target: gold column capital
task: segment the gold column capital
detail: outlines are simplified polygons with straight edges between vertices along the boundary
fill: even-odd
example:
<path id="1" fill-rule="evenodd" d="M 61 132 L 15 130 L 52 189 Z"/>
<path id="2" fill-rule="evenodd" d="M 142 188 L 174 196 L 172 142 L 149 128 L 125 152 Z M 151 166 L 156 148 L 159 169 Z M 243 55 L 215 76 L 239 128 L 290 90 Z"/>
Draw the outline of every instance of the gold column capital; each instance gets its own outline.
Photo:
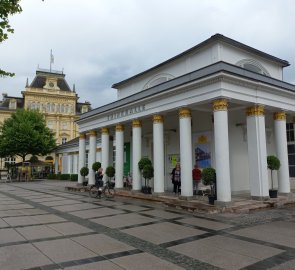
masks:
<path id="1" fill-rule="evenodd" d="M 191 118 L 191 110 L 188 108 L 180 108 L 178 114 L 180 119 L 181 118 Z"/>
<path id="2" fill-rule="evenodd" d="M 115 130 L 119 132 L 123 132 L 124 130 L 124 125 L 120 124 L 117 124 L 115 128 Z"/>
<path id="3" fill-rule="evenodd" d="M 164 119 L 165 118 L 161 115 L 153 115 L 153 123 L 163 123 Z"/>
<path id="4" fill-rule="evenodd" d="M 84 133 L 80 133 L 79 136 L 80 139 L 85 139 L 86 138 L 86 134 Z"/>
<path id="5" fill-rule="evenodd" d="M 247 116 L 264 116 L 264 106 L 262 105 L 255 105 L 251 107 L 249 107 L 247 108 L 246 113 Z"/>
<path id="6" fill-rule="evenodd" d="M 228 101 L 225 99 L 217 99 L 219 100 L 214 100 L 213 103 L 213 111 L 227 111 L 228 107 Z"/>
<path id="7" fill-rule="evenodd" d="M 281 112 L 275 112 L 273 116 L 274 116 L 274 120 L 280 121 L 278 120 L 285 121 L 286 119 L 286 113 L 283 111 L 279 111 Z"/>
<path id="8" fill-rule="evenodd" d="M 108 135 L 109 133 L 109 129 L 107 128 L 101 128 L 101 134 L 104 135 Z"/>
<path id="9" fill-rule="evenodd" d="M 96 131 L 93 130 L 89 132 L 89 136 L 96 136 L 97 135 Z"/>
<path id="10" fill-rule="evenodd" d="M 132 126 L 133 128 L 137 127 L 141 127 L 142 125 L 141 121 L 137 119 L 136 119 L 132 121 Z"/>

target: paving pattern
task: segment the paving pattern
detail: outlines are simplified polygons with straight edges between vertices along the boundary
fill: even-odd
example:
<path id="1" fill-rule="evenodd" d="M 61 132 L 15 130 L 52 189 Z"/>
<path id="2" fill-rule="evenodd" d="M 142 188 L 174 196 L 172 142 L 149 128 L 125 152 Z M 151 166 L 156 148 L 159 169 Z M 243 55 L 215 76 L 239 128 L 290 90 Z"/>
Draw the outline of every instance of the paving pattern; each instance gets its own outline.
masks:
<path id="1" fill-rule="evenodd" d="M 0 270 L 20 270 L 87 269 L 117 270 L 122 269 L 140 270 L 153 269 L 247 269 L 251 270 L 268 269 L 276 270 L 295 269 L 295 207 L 291 206 L 278 209 L 259 211 L 249 214 L 195 214 L 165 207 L 159 204 L 131 199 L 126 199 L 117 197 L 111 200 L 89 198 L 86 194 L 72 193 L 64 191 L 65 181 L 43 181 L 31 183 L 12 183 L 0 185 Z"/>

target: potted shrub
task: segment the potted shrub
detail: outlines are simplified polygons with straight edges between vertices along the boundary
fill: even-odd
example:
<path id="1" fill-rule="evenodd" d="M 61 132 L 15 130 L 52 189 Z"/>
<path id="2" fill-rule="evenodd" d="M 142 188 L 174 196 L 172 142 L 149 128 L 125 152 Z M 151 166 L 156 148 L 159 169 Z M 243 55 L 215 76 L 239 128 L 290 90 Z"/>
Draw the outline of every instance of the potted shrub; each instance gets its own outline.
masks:
<path id="1" fill-rule="evenodd" d="M 202 171 L 202 180 L 203 184 L 207 186 L 209 185 L 210 187 L 210 194 L 208 195 L 209 203 L 213 205 L 216 198 L 215 190 L 216 176 L 216 172 L 214 168 L 204 168 Z"/>
<path id="2" fill-rule="evenodd" d="M 80 170 L 80 174 L 83 178 L 83 186 L 87 186 L 88 182 L 89 181 L 85 181 L 85 177 L 89 174 L 89 169 L 86 167 L 82 167 Z"/>
<path id="3" fill-rule="evenodd" d="M 267 156 L 267 165 L 269 170 L 270 168 L 271 172 L 271 179 L 272 185 L 270 191 L 269 189 L 269 194 L 270 198 L 277 198 L 277 191 L 278 190 L 274 189 L 273 180 L 273 171 L 275 170 L 279 170 L 281 163 L 280 165 L 280 161 L 276 156 L 272 155 L 269 155 L 271 156 Z"/>
<path id="4" fill-rule="evenodd" d="M 109 179 L 107 180 L 111 181 L 111 180 L 115 175 L 115 168 L 112 166 L 108 166 L 106 169 L 105 173 L 108 177 Z M 114 183 L 112 183 L 113 185 L 114 187 Z"/>
<path id="5" fill-rule="evenodd" d="M 142 172 L 142 176 L 144 177 L 145 181 L 146 184 L 152 177 L 153 179 L 154 173 L 154 169 L 152 165 L 148 164 L 144 166 Z M 148 185 L 146 185 L 142 191 L 143 191 L 143 193 L 149 194 L 153 193 L 151 191 L 151 187 Z"/>
<path id="6" fill-rule="evenodd" d="M 100 162 L 96 162 L 92 164 L 92 169 L 95 173 L 96 172 L 101 168 L 101 163 Z"/>
<path id="7" fill-rule="evenodd" d="M 143 174 L 143 170 L 146 165 L 148 165 L 152 166 L 152 163 L 150 159 L 146 157 L 143 157 L 138 163 L 139 170 L 141 171 L 141 174 Z M 147 193 L 147 190 L 149 190 L 149 187 L 147 185 L 147 178 L 144 177 L 145 181 L 145 185 L 142 187 L 142 191 L 143 193 Z"/>

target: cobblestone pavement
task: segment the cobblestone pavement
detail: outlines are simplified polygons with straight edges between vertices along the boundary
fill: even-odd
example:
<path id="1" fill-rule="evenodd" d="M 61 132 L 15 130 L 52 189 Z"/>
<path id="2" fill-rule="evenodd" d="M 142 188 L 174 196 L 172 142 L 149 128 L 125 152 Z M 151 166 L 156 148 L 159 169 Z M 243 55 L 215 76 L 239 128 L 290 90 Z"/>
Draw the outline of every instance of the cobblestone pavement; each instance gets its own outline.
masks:
<path id="1" fill-rule="evenodd" d="M 249 214 L 194 214 L 165 207 L 160 205 L 132 199 L 115 198 L 111 200 L 89 198 L 86 194 L 64 192 L 65 181 L 43 181 L 31 183 L 12 183 L 0 185 L 0 270 L 27 269 L 72 269 L 96 269 L 111 270 L 128 269 L 141 270 L 150 269 L 247 269 L 251 270 L 266 269 L 295 269 L 295 207 L 259 211 Z"/>

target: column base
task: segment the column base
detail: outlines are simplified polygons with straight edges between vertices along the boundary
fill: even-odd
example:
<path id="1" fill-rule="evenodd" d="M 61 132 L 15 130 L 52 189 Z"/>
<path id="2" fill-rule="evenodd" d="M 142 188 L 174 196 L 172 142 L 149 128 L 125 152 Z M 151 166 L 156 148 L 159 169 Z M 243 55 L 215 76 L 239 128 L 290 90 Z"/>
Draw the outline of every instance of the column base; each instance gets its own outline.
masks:
<path id="1" fill-rule="evenodd" d="M 222 201 L 215 200 L 214 203 L 215 206 L 219 207 L 223 207 L 228 208 L 232 206 L 233 206 L 233 202 L 231 201 L 226 202 Z"/>
<path id="2" fill-rule="evenodd" d="M 180 195 L 178 198 L 181 200 L 188 200 L 186 201 L 191 200 L 195 197 L 191 196 L 186 196 Z"/>
<path id="3" fill-rule="evenodd" d="M 126 188 L 122 187 L 119 188 L 115 187 L 114 189 L 119 191 L 126 190 Z"/>
<path id="4" fill-rule="evenodd" d="M 270 199 L 269 196 L 251 196 L 251 199 L 254 200 L 262 201 L 266 201 Z"/>
<path id="5" fill-rule="evenodd" d="M 283 192 L 278 192 L 279 197 L 280 196 L 284 196 L 288 198 L 290 198 L 294 197 L 294 193 L 290 192 L 287 193 Z"/>
<path id="6" fill-rule="evenodd" d="M 165 192 L 153 192 L 152 195 L 156 197 L 161 196 L 165 194 Z"/>
<path id="7" fill-rule="evenodd" d="M 131 194 L 135 194 L 142 193 L 141 190 L 131 190 Z"/>

